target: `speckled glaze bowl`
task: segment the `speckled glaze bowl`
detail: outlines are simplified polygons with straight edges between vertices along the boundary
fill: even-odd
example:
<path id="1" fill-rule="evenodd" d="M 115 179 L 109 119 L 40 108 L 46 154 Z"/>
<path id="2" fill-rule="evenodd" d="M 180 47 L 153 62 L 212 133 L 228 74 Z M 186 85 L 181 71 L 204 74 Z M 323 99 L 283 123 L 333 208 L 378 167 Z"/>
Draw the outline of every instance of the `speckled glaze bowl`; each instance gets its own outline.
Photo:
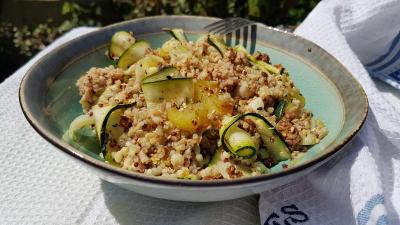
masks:
<path id="1" fill-rule="evenodd" d="M 237 198 L 261 192 L 289 182 L 310 172 L 339 153 L 346 153 L 342 147 L 354 137 L 365 121 L 368 109 L 367 97 L 359 84 L 344 66 L 328 53 L 313 43 L 295 35 L 273 29 L 262 25 L 258 27 L 256 50 L 269 53 L 274 64 L 281 63 L 288 69 L 294 81 L 306 98 L 306 107 L 314 113 L 315 117 L 323 120 L 330 132 L 319 144 L 314 146 L 301 158 L 291 162 L 285 171 L 280 164 L 272 168 L 271 173 L 260 176 L 229 180 L 194 181 L 151 177 L 117 168 L 101 161 L 97 156 L 86 149 L 74 147 L 63 141 L 62 137 L 73 118 L 82 113 L 82 109 L 79 103 L 79 95 L 75 83 L 79 76 L 93 66 L 102 67 L 111 63 L 104 53 L 111 36 L 115 32 L 121 30 L 132 30 L 137 38 L 149 40 L 153 47 L 158 47 L 171 37 L 160 29 L 166 27 L 182 28 L 189 33 L 189 38 L 194 40 L 206 32 L 201 28 L 219 19 L 215 18 L 184 16 L 158 16 L 134 20 L 109 26 L 82 36 L 58 47 L 38 61 L 27 73 L 21 83 L 20 90 L 20 104 L 28 121 L 38 133 L 60 150 L 97 174 L 100 178 L 130 190 L 153 197 L 185 201 L 217 201 Z"/>

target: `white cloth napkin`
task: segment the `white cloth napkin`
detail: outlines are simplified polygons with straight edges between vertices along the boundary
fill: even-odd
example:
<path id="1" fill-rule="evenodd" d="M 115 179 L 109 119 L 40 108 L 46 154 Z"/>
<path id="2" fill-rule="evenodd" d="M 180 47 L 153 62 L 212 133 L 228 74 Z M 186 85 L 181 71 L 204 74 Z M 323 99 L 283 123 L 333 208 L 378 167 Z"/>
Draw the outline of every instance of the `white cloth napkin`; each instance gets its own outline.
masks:
<path id="1" fill-rule="evenodd" d="M 349 154 L 322 167 L 307 176 L 292 183 L 261 194 L 259 205 L 261 223 L 267 225 L 309 224 L 316 225 L 337 225 L 354 224 L 361 225 L 374 224 L 378 225 L 393 224 L 400 224 L 400 102 L 398 97 L 400 93 L 395 89 L 376 85 L 369 75 L 388 81 L 394 86 L 400 86 L 395 80 L 395 74 L 400 73 L 400 46 L 399 42 L 400 20 L 400 1 L 396 0 L 327 0 L 320 3 L 300 26 L 295 33 L 313 41 L 328 51 L 336 57 L 349 69 L 362 85 L 368 95 L 370 106 L 370 113 L 364 128 L 351 144 L 347 146 Z M 387 94 L 388 90 L 395 94 Z"/>

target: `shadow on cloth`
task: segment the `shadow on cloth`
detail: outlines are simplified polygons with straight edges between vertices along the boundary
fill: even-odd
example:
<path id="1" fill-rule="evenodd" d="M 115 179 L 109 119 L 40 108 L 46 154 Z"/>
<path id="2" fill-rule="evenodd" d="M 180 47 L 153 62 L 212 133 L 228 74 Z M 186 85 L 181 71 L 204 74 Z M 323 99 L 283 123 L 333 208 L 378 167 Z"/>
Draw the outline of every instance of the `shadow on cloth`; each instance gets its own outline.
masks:
<path id="1" fill-rule="evenodd" d="M 101 187 L 103 192 L 105 203 L 110 212 L 118 222 L 119 224 L 140 225 L 176 225 L 185 224 L 198 225 L 206 225 L 237 224 L 250 225 L 259 224 L 258 201 L 258 196 L 252 196 L 240 199 L 220 202 L 203 203 L 185 202 L 174 201 L 152 198 L 123 189 L 115 185 L 105 181 L 101 181 Z"/>
<path id="2" fill-rule="evenodd" d="M 305 215 L 307 224 L 356 224 L 355 221 L 351 204 L 350 184 L 351 168 L 359 152 L 363 149 L 364 145 L 359 138 L 355 138 L 349 143 L 336 155 L 326 163 L 305 176 L 285 185 L 279 187 L 266 192 L 261 195 L 260 206 L 263 215 L 261 217 L 265 220 L 264 224 L 285 224 L 289 216 L 281 212 L 284 207 L 294 207 Z"/>
<path id="3" fill-rule="evenodd" d="M 392 200 L 392 196 L 397 195 L 394 191 L 395 184 L 394 181 L 394 176 L 399 175 L 394 171 L 399 167 L 395 168 L 394 161 L 400 162 L 400 139 L 396 138 L 391 138 L 389 133 L 397 131 L 385 131 L 380 129 L 378 122 L 375 117 L 373 113 L 369 114 L 367 122 L 368 126 L 361 132 L 367 132 L 366 137 L 376 137 L 372 140 L 366 138 L 362 141 L 367 142 L 371 142 L 372 149 L 371 150 L 373 156 L 377 163 L 378 169 L 380 172 L 380 178 L 383 183 L 384 202 L 389 218 L 393 221 L 389 221 L 389 224 L 400 224 L 400 215 L 398 215 L 394 207 Z"/>
<path id="4" fill-rule="evenodd" d="M 397 89 L 382 81 L 377 79 L 374 79 L 376 86 L 377 89 L 381 92 L 386 93 L 390 93 L 392 94 L 399 99 L 400 99 L 400 90 Z"/>

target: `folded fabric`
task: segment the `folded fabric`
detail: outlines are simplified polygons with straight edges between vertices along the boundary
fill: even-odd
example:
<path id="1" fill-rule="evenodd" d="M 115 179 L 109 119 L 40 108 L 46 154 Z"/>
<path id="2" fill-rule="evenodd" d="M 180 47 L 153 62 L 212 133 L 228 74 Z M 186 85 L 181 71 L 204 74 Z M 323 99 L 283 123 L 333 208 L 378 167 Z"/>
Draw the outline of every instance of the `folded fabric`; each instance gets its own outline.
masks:
<path id="1" fill-rule="evenodd" d="M 394 86 L 398 86 L 396 79 L 400 63 L 399 57 L 400 53 L 399 35 L 400 27 L 400 2 L 395 0 L 382 0 L 376 1 L 356 0 L 348 1 L 329 0 L 321 2 L 298 28 L 295 33 L 313 41 L 325 49 L 341 61 L 361 83 L 368 96 L 370 105 L 370 112 L 364 127 L 356 138 L 346 146 L 348 154 L 340 158 L 334 160 L 301 179 L 289 184 L 261 194 L 259 205 L 261 224 L 269 225 L 292 224 L 338 225 L 353 224 L 363 225 L 370 224 L 400 224 L 400 112 L 395 104 L 399 104 L 387 100 L 386 95 L 377 88 L 370 75 L 389 82 Z"/>

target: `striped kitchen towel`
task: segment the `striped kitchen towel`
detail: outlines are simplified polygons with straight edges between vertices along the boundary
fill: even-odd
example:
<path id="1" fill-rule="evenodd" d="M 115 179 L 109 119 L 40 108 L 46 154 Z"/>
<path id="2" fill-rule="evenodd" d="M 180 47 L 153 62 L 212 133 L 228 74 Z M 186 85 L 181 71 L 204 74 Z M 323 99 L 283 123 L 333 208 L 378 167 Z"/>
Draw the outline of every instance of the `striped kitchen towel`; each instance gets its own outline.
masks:
<path id="1" fill-rule="evenodd" d="M 365 65 L 369 73 L 374 77 L 382 80 L 386 82 L 399 89 L 400 89 L 400 30 L 391 43 L 387 51 L 375 60 Z"/>
<path id="2" fill-rule="evenodd" d="M 363 225 L 375 225 L 400 224 L 400 97 L 396 101 L 388 100 L 385 91 L 377 87 L 382 85 L 377 80 L 370 77 L 380 79 L 400 89 L 400 0 L 322 0 L 295 32 L 297 34 L 313 41 L 325 49 L 341 61 L 361 83 L 368 96 L 370 105 L 370 112 L 364 127 L 356 138 L 346 146 L 348 154 L 325 165 L 305 177 L 294 182 L 261 194 L 259 205 L 261 224 L 268 225 L 348 225 L 352 224 Z M 392 92 L 400 96 L 400 91 L 392 88 Z"/>

